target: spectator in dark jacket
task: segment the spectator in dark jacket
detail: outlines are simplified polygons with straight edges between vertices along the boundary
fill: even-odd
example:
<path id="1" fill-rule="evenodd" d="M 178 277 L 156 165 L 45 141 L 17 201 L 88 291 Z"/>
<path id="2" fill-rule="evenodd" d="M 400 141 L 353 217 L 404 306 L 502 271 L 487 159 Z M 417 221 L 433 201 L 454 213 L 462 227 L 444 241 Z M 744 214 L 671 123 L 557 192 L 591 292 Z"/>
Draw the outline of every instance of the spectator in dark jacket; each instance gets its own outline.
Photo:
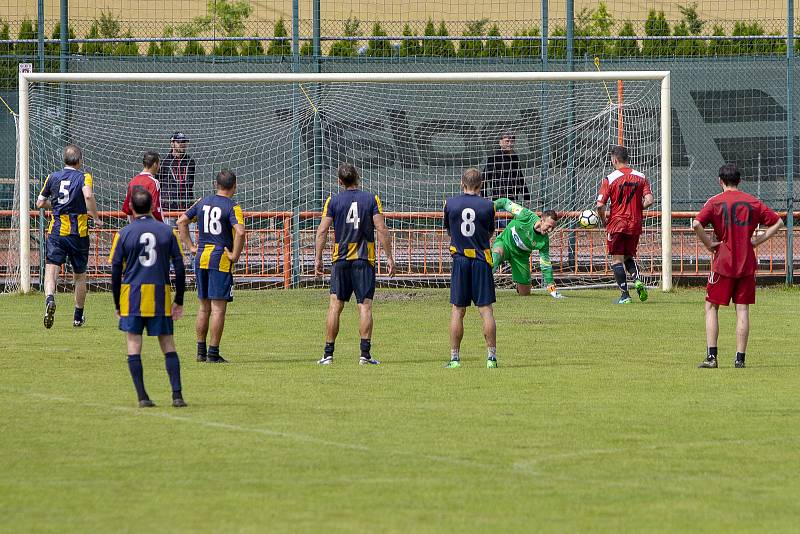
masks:
<path id="1" fill-rule="evenodd" d="M 194 187 L 195 177 L 195 161 L 187 152 L 189 141 L 184 133 L 177 132 L 172 135 L 170 142 L 170 152 L 161 163 L 159 178 L 161 188 L 162 210 L 167 211 L 178 211 L 182 213 L 189 209 L 195 201 Z M 165 222 L 174 226 L 177 217 L 164 217 Z"/>
<path id="2" fill-rule="evenodd" d="M 519 156 L 514 152 L 515 133 L 507 130 L 500 133 L 498 140 L 499 146 L 488 158 L 482 173 L 484 188 L 483 195 L 491 199 L 507 198 L 519 202 L 530 202 L 530 193 L 520 170 Z"/>

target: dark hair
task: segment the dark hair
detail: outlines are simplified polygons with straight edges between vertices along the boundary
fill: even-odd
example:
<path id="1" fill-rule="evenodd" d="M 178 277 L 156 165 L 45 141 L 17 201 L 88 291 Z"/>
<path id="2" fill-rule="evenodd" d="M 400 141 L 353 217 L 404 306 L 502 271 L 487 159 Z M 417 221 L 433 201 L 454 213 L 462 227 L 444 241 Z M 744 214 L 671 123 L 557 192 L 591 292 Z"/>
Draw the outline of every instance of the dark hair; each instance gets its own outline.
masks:
<path id="1" fill-rule="evenodd" d="M 133 212 L 138 215 L 144 215 L 149 214 L 152 208 L 152 197 L 149 191 L 143 187 L 139 186 L 135 186 L 132 190 L 131 197 L 131 207 Z"/>
<path id="2" fill-rule="evenodd" d="M 719 168 L 719 178 L 725 185 L 730 186 L 736 186 L 740 183 L 741 177 L 740 171 L 735 163 L 728 163 Z"/>
<path id="3" fill-rule="evenodd" d="M 338 168 L 338 177 L 346 187 L 349 187 L 355 185 L 359 182 L 360 178 L 359 174 L 354 165 L 350 163 L 341 163 Z"/>
<path id="4" fill-rule="evenodd" d="M 629 154 L 628 149 L 622 146 L 614 146 L 610 151 L 611 156 L 615 157 L 619 162 L 624 163 L 629 163 Z"/>
<path id="5" fill-rule="evenodd" d="M 146 151 L 143 156 L 142 160 L 144 168 L 151 168 L 155 163 L 160 162 L 160 157 L 158 153 L 153 151 Z"/>
<path id="6" fill-rule="evenodd" d="M 507 138 L 514 140 L 515 140 L 516 137 L 514 131 L 509 129 L 505 129 L 507 130 L 503 130 L 499 133 L 498 140 L 498 141 Z"/>
<path id="7" fill-rule="evenodd" d="M 73 144 L 69 144 L 65 146 L 63 153 L 63 160 L 65 164 L 70 166 L 75 165 L 80 163 L 82 159 L 82 153 L 79 147 Z"/>
<path id="8" fill-rule="evenodd" d="M 225 190 L 230 190 L 234 188 L 237 182 L 237 178 L 234 172 L 229 169 L 223 169 L 216 175 L 216 183 L 218 188 Z"/>
<path id="9" fill-rule="evenodd" d="M 465 170 L 462 175 L 462 182 L 465 187 L 473 191 L 479 189 L 481 185 L 482 181 L 482 177 L 480 171 L 476 168 L 472 167 Z"/>
<path id="10" fill-rule="evenodd" d="M 551 209 L 547 209 L 549 210 L 544 210 L 542 213 L 542 218 L 546 217 L 550 218 L 554 221 L 557 222 L 559 219 L 557 212 Z"/>

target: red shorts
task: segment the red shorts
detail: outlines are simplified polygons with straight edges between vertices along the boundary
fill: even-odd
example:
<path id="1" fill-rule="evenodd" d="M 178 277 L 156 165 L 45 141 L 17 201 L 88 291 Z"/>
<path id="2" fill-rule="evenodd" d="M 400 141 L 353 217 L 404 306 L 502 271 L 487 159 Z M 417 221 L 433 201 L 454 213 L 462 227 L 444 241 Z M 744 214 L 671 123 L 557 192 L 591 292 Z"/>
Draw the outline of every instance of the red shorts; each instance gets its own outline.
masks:
<path id="1" fill-rule="evenodd" d="M 618 233 L 607 234 L 607 243 L 608 253 L 611 255 L 621 255 L 633 257 L 637 256 L 637 249 L 640 235 Z"/>
<path id="2" fill-rule="evenodd" d="M 726 277 L 712 271 L 708 277 L 706 301 L 719 305 L 727 306 L 732 299 L 734 304 L 755 304 L 755 275 L 745 276 L 737 278 Z"/>

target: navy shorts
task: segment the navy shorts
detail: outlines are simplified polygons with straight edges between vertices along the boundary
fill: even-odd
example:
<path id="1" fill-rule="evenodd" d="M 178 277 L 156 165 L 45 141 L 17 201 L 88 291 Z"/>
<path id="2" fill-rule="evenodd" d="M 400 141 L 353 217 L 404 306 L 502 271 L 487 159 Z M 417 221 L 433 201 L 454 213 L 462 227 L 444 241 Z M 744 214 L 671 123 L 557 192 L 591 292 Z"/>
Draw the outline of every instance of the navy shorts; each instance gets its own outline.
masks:
<path id="1" fill-rule="evenodd" d="M 198 298 L 202 300 L 224 300 L 230 302 L 233 300 L 233 277 L 231 272 L 222 272 L 215 269 L 198 269 L 196 271 L 196 282 L 198 294 Z"/>
<path id="2" fill-rule="evenodd" d="M 458 307 L 468 307 L 472 303 L 479 307 L 491 305 L 496 301 L 495 288 L 491 266 L 485 261 L 467 258 L 456 254 L 453 258 L 451 277 L 450 303 Z"/>
<path id="3" fill-rule="evenodd" d="M 46 249 L 46 263 L 61 266 L 68 260 L 75 274 L 81 274 L 86 272 L 89 256 L 89 252 L 90 244 L 89 237 L 49 235 L 47 240 Z"/>
<path id="4" fill-rule="evenodd" d="M 345 260 L 335 262 L 332 269 L 330 294 L 335 294 L 338 300 L 345 302 L 349 301 L 353 293 L 355 292 L 356 300 L 360 305 L 366 299 L 373 299 L 375 291 L 375 285 L 376 281 L 374 268 L 367 260 L 356 260 L 350 261 Z"/>
<path id="5" fill-rule="evenodd" d="M 173 321 L 171 317 L 164 316 L 152 317 L 126 316 L 120 318 L 119 325 L 119 329 L 132 334 L 141 335 L 146 327 L 148 336 L 173 335 Z"/>

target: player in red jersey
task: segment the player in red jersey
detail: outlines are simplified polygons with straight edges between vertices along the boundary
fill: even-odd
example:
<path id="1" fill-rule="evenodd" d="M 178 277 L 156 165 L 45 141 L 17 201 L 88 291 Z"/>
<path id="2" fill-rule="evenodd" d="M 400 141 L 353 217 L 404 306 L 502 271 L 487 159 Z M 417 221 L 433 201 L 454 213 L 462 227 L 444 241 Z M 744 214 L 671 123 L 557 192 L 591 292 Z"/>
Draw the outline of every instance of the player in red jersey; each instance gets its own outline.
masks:
<path id="1" fill-rule="evenodd" d="M 622 293 L 617 304 L 627 304 L 632 301 L 628 290 L 626 271 L 634 281 L 634 285 L 640 300 L 644 302 L 648 297 L 646 288 L 640 279 L 638 267 L 635 260 L 639 238 L 642 232 L 643 210 L 653 205 L 653 197 L 649 182 L 643 174 L 629 167 L 629 153 L 625 147 L 615 146 L 610 150 L 611 162 L 615 170 L 602 180 L 596 203 L 598 215 L 606 227 L 608 252 L 611 256 L 615 280 Z M 605 205 L 610 199 L 610 213 L 606 214 Z"/>
<path id="2" fill-rule="evenodd" d="M 692 226 L 698 238 L 713 255 L 712 269 L 708 279 L 705 312 L 706 324 L 707 356 L 699 368 L 717 368 L 718 311 L 720 305 L 727 306 L 733 299 L 737 316 L 737 349 L 735 368 L 745 368 L 745 354 L 749 331 L 749 305 L 755 303 L 755 273 L 757 265 L 754 248 L 772 237 L 783 226 L 783 222 L 778 215 L 758 199 L 737 189 L 741 176 L 735 164 L 726 164 L 719 169 L 719 180 L 723 192 L 709 199 L 695 219 Z M 766 231 L 753 238 L 753 233 L 759 224 L 767 226 Z M 707 235 L 704 229 L 711 222 L 714 232 L 714 241 Z"/>
<path id="3" fill-rule="evenodd" d="M 143 156 L 143 170 L 131 180 L 128 186 L 127 193 L 123 203 L 122 210 L 125 214 L 129 216 L 129 221 L 133 221 L 134 215 L 130 207 L 131 195 L 134 187 L 142 187 L 151 194 L 152 202 L 152 215 L 154 219 L 163 222 L 163 217 L 161 205 L 161 192 L 160 183 L 156 177 L 158 174 L 160 163 L 160 157 L 158 153 L 151 151 L 146 151 Z"/>

